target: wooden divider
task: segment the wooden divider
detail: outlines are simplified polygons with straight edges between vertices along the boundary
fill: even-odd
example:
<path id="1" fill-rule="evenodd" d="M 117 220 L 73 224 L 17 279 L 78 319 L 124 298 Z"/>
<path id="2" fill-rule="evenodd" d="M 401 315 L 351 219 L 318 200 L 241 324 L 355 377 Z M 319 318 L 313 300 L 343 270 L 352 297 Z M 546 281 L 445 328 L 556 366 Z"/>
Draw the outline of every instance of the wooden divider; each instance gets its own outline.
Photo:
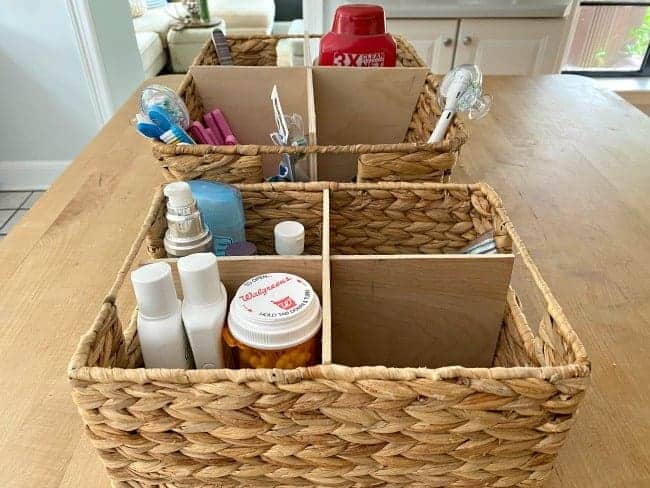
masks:
<path id="1" fill-rule="evenodd" d="M 514 258 L 512 254 L 491 255 L 433 255 L 331 256 L 332 362 L 351 366 L 380 365 L 391 367 L 427 367 L 432 368 L 454 365 L 470 367 L 491 367 L 504 314 L 506 294 L 508 289 Z"/>

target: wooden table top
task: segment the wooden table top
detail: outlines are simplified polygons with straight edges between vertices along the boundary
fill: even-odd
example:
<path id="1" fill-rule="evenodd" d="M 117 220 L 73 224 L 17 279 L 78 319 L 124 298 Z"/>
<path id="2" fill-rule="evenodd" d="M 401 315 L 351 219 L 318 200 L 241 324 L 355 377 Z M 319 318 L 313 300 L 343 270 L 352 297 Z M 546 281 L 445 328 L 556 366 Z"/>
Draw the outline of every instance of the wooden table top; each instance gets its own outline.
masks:
<path id="1" fill-rule="evenodd" d="M 485 119 L 471 123 L 470 141 L 463 150 L 454 178 L 461 182 L 485 180 L 495 187 L 548 283 L 586 347 L 593 364 L 592 385 L 546 486 L 568 488 L 650 486 L 650 245 L 650 203 L 647 199 L 650 186 L 650 119 L 617 96 L 597 88 L 591 80 L 575 76 L 557 75 L 536 78 L 488 77 L 487 90 L 495 96 L 493 110 Z M 163 181 L 147 141 L 138 136 L 128 122 L 137 109 L 133 96 L 0 244 L 0 343 L 2 399 L 0 409 L 0 487 L 110 487 L 101 463 L 82 431 L 81 422 L 71 400 L 65 369 L 80 337 L 89 327 L 147 212 L 153 187 Z M 168 76 L 155 80 L 174 86 L 181 76 Z"/>

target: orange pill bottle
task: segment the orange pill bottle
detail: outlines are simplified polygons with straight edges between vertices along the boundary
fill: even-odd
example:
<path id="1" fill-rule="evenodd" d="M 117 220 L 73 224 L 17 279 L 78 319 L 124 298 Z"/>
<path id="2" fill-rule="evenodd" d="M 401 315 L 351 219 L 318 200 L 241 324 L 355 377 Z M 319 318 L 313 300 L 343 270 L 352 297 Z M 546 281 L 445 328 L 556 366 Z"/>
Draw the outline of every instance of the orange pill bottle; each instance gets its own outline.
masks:
<path id="1" fill-rule="evenodd" d="M 233 368 L 278 368 L 289 369 L 297 367 L 315 365 L 320 361 L 319 342 L 322 314 L 319 298 L 309 283 L 301 277 L 285 273 L 271 273 L 253 277 L 239 287 L 230 305 L 227 327 L 224 327 L 222 334 L 226 367 Z"/>

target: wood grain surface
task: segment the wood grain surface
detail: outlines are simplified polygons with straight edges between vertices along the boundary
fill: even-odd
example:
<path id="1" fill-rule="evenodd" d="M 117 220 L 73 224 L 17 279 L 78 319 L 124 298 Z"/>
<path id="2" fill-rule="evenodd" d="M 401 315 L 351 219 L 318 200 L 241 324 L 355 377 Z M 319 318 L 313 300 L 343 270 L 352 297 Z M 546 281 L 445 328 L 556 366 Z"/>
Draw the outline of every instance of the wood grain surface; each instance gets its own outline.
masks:
<path id="1" fill-rule="evenodd" d="M 511 217 L 556 296 L 587 349 L 593 364 L 592 384 L 567 443 L 544 486 L 550 488 L 650 487 L 650 254 L 650 206 L 647 190 L 650 186 L 650 122 L 646 116 L 614 94 L 603 91 L 586 78 L 556 75 L 536 78 L 487 77 L 486 86 L 495 98 L 492 112 L 485 119 L 470 123 L 470 141 L 463 149 L 454 177 L 459 182 L 486 180 L 500 193 Z M 163 181 L 148 144 L 128 125 L 137 105 L 133 96 L 58 180 L 0 244 L 0 378 L 3 396 L 0 407 L 0 487 L 75 487 L 109 488 L 101 463 L 83 433 L 81 423 L 71 401 L 65 368 L 81 334 L 87 330 L 148 210 L 153 187 Z M 181 81 L 180 75 L 155 80 L 173 86 Z"/>

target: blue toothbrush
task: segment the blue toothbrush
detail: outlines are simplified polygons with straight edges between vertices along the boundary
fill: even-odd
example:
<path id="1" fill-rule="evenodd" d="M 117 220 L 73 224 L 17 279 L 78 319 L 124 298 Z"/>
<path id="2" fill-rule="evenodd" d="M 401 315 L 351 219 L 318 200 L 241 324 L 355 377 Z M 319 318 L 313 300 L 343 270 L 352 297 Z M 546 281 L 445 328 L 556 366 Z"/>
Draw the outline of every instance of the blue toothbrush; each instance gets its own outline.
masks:
<path id="1" fill-rule="evenodd" d="M 145 137 L 153 139 L 160 139 L 160 138 L 164 131 L 149 119 L 141 114 L 136 114 L 136 129 L 139 133 Z"/>
<path id="2" fill-rule="evenodd" d="M 149 110 L 148 115 L 152 122 L 160 128 L 162 132 L 159 139 L 167 144 L 176 144 L 181 143 L 194 144 L 194 142 L 190 136 L 179 126 L 174 123 L 165 109 L 159 106 L 152 106 Z"/>

